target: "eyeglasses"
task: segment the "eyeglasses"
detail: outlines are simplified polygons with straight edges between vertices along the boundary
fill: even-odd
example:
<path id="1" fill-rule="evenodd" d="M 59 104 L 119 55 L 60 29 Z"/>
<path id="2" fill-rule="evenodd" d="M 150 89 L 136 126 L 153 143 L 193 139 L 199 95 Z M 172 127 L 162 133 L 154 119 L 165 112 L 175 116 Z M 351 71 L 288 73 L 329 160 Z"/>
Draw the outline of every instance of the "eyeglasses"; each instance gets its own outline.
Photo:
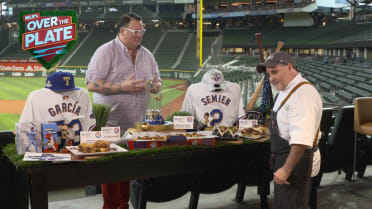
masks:
<path id="1" fill-rule="evenodd" d="M 146 31 L 146 29 L 140 30 L 134 30 L 124 27 L 123 28 L 133 33 L 133 35 L 137 36 L 140 35 L 144 35 L 144 34 Z"/>

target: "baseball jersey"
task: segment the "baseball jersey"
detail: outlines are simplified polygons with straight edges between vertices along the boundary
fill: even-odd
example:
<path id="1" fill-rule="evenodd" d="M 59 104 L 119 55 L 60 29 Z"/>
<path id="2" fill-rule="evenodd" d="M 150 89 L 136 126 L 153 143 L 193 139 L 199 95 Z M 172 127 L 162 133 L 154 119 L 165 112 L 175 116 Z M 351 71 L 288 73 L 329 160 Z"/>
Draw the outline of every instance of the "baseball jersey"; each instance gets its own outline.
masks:
<path id="1" fill-rule="evenodd" d="M 80 138 L 80 131 L 86 131 L 91 130 L 95 127 L 96 121 L 92 110 L 92 106 L 88 91 L 84 89 L 56 92 L 46 88 L 31 92 L 27 99 L 19 122 L 21 123 L 25 122 L 44 123 L 57 123 L 58 143 L 60 143 L 60 134 L 65 123 L 69 128 L 69 135 L 74 137 L 74 143 L 78 143 Z"/>
<path id="2" fill-rule="evenodd" d="M 218 92 L 208 91 L 206 83 L 200 83 L 192 84 L 187 90 L 186 94 L 181 110 L 182 111 L 191 113 L 197 121 L 204 124 L 204 116 L 208 113 L 209 117 L 208 121 L 210 126 L 231 126 L 241 117 L 245 115 L 243 107 L 243 102 L 241 94 L 241 90 L 239 85 L 231 82 L 225 81 L 224 83 L 225 87 L 223 90 Z"/>

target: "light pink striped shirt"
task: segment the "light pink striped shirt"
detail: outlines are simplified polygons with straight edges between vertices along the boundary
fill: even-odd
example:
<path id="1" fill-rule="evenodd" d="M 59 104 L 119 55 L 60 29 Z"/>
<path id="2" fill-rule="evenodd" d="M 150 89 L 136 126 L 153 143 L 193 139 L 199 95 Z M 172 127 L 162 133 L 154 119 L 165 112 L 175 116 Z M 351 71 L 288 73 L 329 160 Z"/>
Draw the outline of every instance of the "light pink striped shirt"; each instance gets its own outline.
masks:
<path id="1" fill-rule="evenodd" d="M 133 73 L 135 74 L 135 80 L 153 80 L 153 76 L 157 76 L 160 80 L 160 76 L 157 63 L 153 55 L 149 50 L 142 46 L 138 48 L 135 64 L 133 64 L 131 57 L 128 52 L 128 48 L 120 41 L 118 36 L 114 39 L 104 44 L 97 49 L 91 59 L 86 74 L 86 83 L 101 80 L 112 82 L 121 82 L 125 80 Z M 126 131 L 126 129 L 134 127 L 135 123 L 143 120 L 146 110 L 148 102 L 148 96 L 145 92 L 135 93 L 124 93 L 116 95 L 106 95 L 94 92 L 93 95 L 93 103 L 108 104 L 112 106 L 107 126 L 120 126 L 122 134 Z"/>

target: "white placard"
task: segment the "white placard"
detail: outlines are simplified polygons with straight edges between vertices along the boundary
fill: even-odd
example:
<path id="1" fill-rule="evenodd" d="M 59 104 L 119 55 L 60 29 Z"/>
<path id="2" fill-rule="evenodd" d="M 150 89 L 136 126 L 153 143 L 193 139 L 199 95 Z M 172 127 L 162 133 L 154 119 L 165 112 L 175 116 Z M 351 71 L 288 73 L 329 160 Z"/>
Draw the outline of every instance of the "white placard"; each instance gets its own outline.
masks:
<path id="1" fill-rule="evenodd" d="M 120 140 L 120 127 L 102 127 L 101 130 L 103 138 L 105 141 L 116 142 Z"/>
<path id="2" fill-rule="evenodd" d="M 256 126 L 258 125 L 258 121 L 256 120 L 241 119 L 240 121 L 239 119 L 239 130 L 246 128 L 250 128 L 251 127 Z"/>
<path id="3" fill-rule="evenodd" d="M 71 154 L 66 154 L 48 153 L 42 153 L 26 152 L 24 156 L 23 162 L 24 161 L 71 161 Z"/>
<path id="4" fill-rule="evenodd" d="M 103 136 L 101 132 L 102 131 L 81 131 L 80 134 L 80 143 L 93 143 L 97 141 L 98 140 L 103 140 Z"/>
<path id="5" fill-rule="evenodd" d="M 173 119 L 173 129 L 194 129 L 193 127 L 194 121 L 194 117 L 192 116 L 174 116 Z"/>

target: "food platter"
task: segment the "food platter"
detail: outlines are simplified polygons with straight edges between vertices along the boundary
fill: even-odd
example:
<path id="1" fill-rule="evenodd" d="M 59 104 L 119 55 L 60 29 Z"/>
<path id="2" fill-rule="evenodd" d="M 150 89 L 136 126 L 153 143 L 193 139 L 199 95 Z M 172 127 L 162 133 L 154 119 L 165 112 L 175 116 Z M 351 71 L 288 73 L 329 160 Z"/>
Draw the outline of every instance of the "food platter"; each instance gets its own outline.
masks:
<path id="1" fill-rule="evenodd" d="M 262 135 L 258 135 L 252 134 L 247 135 L 240 133 L 238 133 L 238 136 L 242 138 L 249 139 L 258 139 L 264 136 L 262 133 Z"/>
<path id="2" fill-rule="evenodd" d="M 249 128 L 245 128 L 239 131 L 238 136 L 247 139 L 258 139 L 264 136 L 265 134 L 265 128 L 263 127 L 251 127 Z"/>
<path id="3" fill-rule="evenodd" d="M 110 151 L 104 152 L 98 152 L 86 153 L 80 152 L 78 146 L 66 146 L 66 149 L 70 151 L 73 155 L 78 156 L 84 156 L 101 155 L 117 153 L 125 152 L 129 151 L 115 144 L 110 144 Z"/>
<path id="4" fill-rule="evenodd" d="M 141 132 L 127 133 L 123 136 L 124 140 L 130 140 L 143 141 L 150 140 L 167 141 L 173 137 L 180 136 L 184 136 L 184 138 L 188 140 L 195 139 L 208 139 L 217 137 L 213 135 L 211 131 L 200 131 L 196 132 Z"/>

